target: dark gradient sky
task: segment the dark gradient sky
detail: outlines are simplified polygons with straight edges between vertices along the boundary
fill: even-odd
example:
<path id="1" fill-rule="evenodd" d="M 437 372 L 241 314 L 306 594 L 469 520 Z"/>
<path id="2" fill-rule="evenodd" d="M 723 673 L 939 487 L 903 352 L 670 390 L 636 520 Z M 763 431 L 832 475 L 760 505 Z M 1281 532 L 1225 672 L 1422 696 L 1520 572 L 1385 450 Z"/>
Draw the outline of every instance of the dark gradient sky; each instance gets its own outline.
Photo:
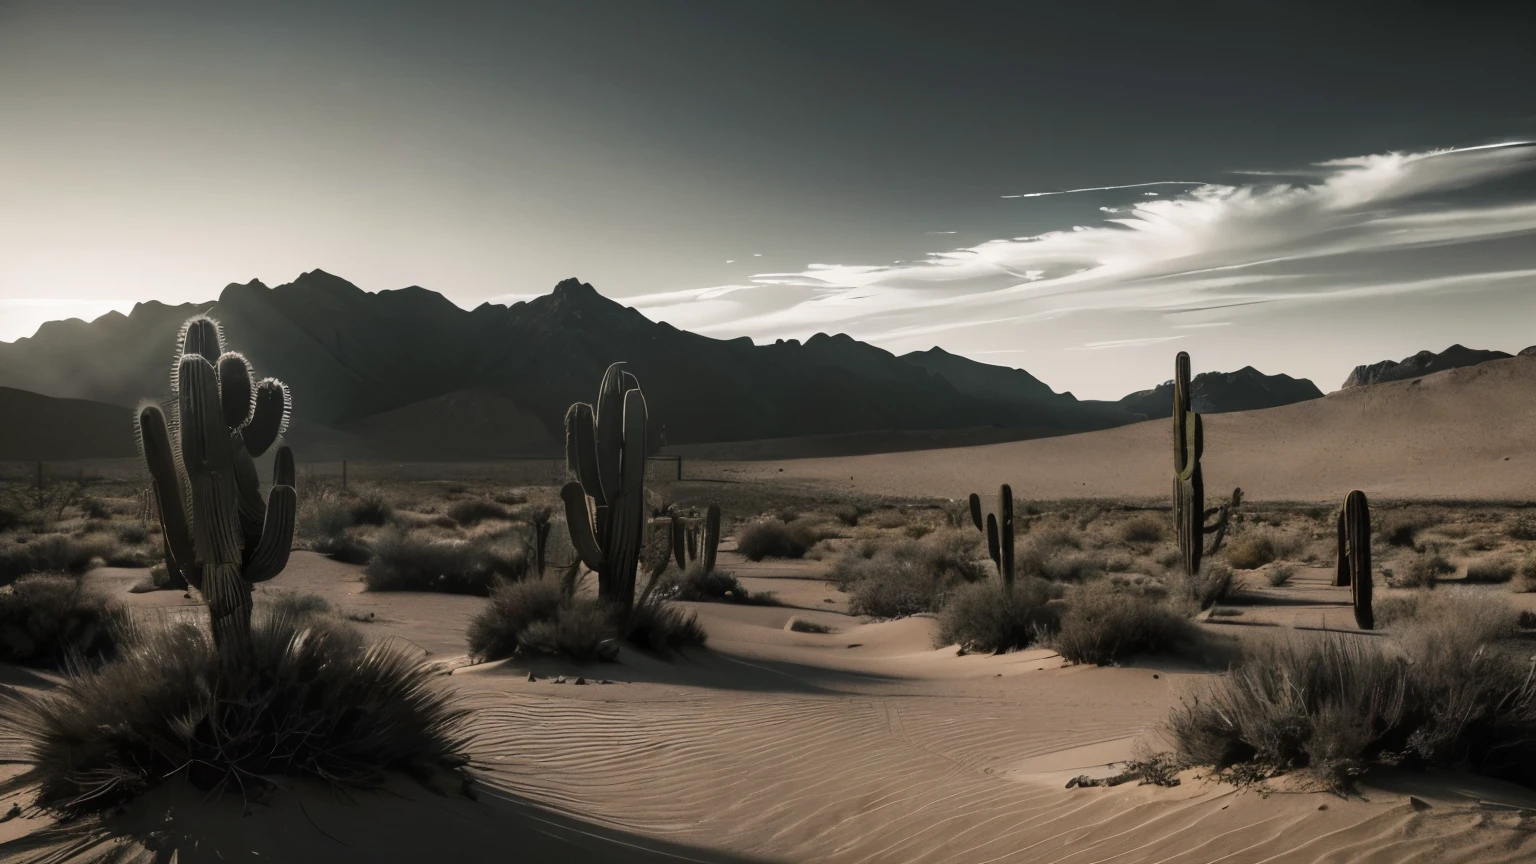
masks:
<path id="1" fill-rule="evenodd" d="M 543 292 L 572 274 L 652 314 L 717 335 L 770 339 L 838 329 L 900 351 L 932 345 L 1023 368 L 1085 396 L 1111 397 L 1164 380 L 1175 347 L 1191 350 L 1200 369 L 1256 365 L 1337 385 L 1353 365 L 1457 342 L 1514 350 L 1535 342 L 1534 209 L 1530 150 L 1476 151 L 1399 164 L 1386 155 L 1536 138 L 1536 5 L 1490 4 L 1465 12 L 1443 4 L 809 2 L 263 3 L 0 2 L 0 340 L 24 336 L 46 317 L 88 316 L 141 299 L 208 300 L 228 281 L 282 282 L 318 266 L 374 290 L 422 284 L 467 305 Z M 1003 195 L 1156 181 L 1205 183 L 1027 198 Z M 1301 209 L 1270 185 L 1279 180 L 1317 199 Z M 1084 227 L 1082 242 L 1017 240 Z M 1190 276 L 1212 271 L 1258 274 L 1237 284 Z M 1427 233 L 1407 247 L 1392 240 L 1405 224 Z M 1339 236 L 1368 239 L 1345 250 L 1318 251 Z M 988 258 L 985 275 L 949 262 Z M 1376 162 L 1316 167 L 1356 156 Z"/>

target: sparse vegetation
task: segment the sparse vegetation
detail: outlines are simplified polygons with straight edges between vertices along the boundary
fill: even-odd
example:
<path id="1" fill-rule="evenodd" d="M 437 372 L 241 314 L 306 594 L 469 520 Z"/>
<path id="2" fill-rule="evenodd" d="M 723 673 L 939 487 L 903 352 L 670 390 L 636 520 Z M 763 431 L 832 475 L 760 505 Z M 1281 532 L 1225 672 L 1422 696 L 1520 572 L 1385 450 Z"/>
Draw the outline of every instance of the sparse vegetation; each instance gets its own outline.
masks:
<path id="1" fill-rule="evenodd" d="M 749 592 L 731 572 L 716 570 L 709 570 L 700 564 L 693 564 L 683 571 L 669 570 L 659 581 L 656 590 L 662 597 L 675 600 L 696 602 L 727 601 L 757 605 L 776 605 L 776 599 L 771 592 Z"/>
<path id="2" fill-rule="evenodd" d="M 1272 566 L 1265 572 L 1265 578 L 1272 587 L 1280 587 L 1289 583 L 1296 571 L 1296 566 L 1288 564 L 1280 563 Z"/>
<path id="3" fill-rule="evenodd" d="M 1249 646 L 1239 666 L 1189 699 L 1170 717 L 1169 732 L 1185 762 L 1261 777 L 1305 768 L 1340 789 L 1374 764 L 1465 766 L 1489 775 L 1529 783 L 1536 768 L 1536 688 L 1529 658 L 1501 648 L 1500 641 L 1513 632 L 1514 613 L 1491 615 L 1484 600 L 1461 597 L 1419 595 L 1416 614 L 1397 618 L 1391 642 L 1336 635 L 1261 642 Z"/>
<path id="4" fill-rule="evenodd" d="M 381 535 L 374 546 L 372 559 L 362 573 L 364 582 L 369 591 L 431 591 L 488 596 L 498 577 L 514 580 L 523 577 L 528 571 L 528 562 L 522 549 L 509 544 L 497 544 L 494 538 L 476 540 L 442 539 L 397 529 Z"/>
<path id="5" fill-rule="evenodd" d="M 1398 570 L 1394 571 L 1393 586 L 1408 588 L 1434 588 L 1440 577 L 1454 573 L 1456 569 L 1440 552 L 1426 550 L 1409 556 Z"/>
<path id="6" fill-rule="evenodd" d="M 1166 527 L 1163 520 L 1153 516 L 1144 514 L 1122 523 L 1119 530 L 1119 537 L 1126 544 L 1152 544 L 1161 542 L 1166 537 Z"/>
<path id="7" fill-rule="evenodd" d="M 25 779 L 36 789 L 35 805 L 65 818 L 107 811 L 167 781 L 182 777 L 204 791 L 244 790 L 248 795 L 283 778 L 312 778 L 338 786 L 373 787 L 394 770 L 417 776 L 465 765 L 464 712 L 412 650 L 387 642 L 368 645 L 351 626 L 337 620 L 263 613 L 254 616 L 248 662 L 232 665 L 217 652 L 206 627 L 186 624 L 150 629 L 136 637 L 120 659 L 94 672 L 73 672 L 62 686 L 40 694 L 0 690 L 0 731 L 23 743 L 31 767 Z"/>
<path id="8" fill-rule="evenodd" d="M 1064 609 L 1054 643 L 1063 658 L 1074 663 L 1104 665 L 1123 660 L 1135 654 L 1170 653 L 1199 639 L 1193 624 L 1163 601 L 1142 591 L 1118 587 L 1104 579 L 1069 588 Z"/>
<path id="9" fill-rule="evenodd" d="M 1508 558 L 1500 557 L 1493 557 L 1472 562 L 1466 567 L 1465 581 L 1470 583 L 1503 584 L 1512 581 L 1516 574 L 1518 569 L 1516 562 Z"/>
<path id="10" fill-rule="evenodd" d="M 966 649 L 999 653 L 1027 646 L 1048 639 L 1055 630 L 1059 609 L 1051 603 L 1053 586 L 1041 580 L 1025 577 L 1016 580 L 1011 588 L 997 578 L 961 585 L 945 603 L 940 618 L 941 628 L 938 640 L 940 645 L 959 644 Z"/>
<path id="11" fill-rule="evenodd" d="M 1257 569 L 1278 560 L 1282 554 L 1283 544 L 1273 533 L 1263 530 L 1253 530 L 1241 534 L 1227 542 L 1226 561 L 1233 568 L 1246 570 Z"/>
<path id="12" fill-rule="evenodd" d="M 580 662 L 615 659 L 621 639 L 664 655 L 676 648 L 703 644 L 706 638 L 693 613 L 680 606 L 654 596 L 634 606 L 627 619 L 597 597 L 577 593 L 556 579 L 545 577 L 498 585 L 484 608 L 472 619 L 467 636 L 471 656 L 483 661 L 502 659 L 518 653 L 563 656 Z"/>
<path id="13" fill-rule="evenodd" d="M 776 518 L 763 518 L 747 524 L 737 534 L 737 551 L 750 561 L 760 561 L 766 558 L 802 558 L 818 539 L 807 527 L 799 522 L 786 523 Z"/>
<path id="14" fill-rule="evenodd" d="M 29 575 L 0 590 L 0 662 L 60 668 L 71 662 L 92 665 L 113 657 L 128 634 L 128 616 L 122 608 L 112 603 L 103 592 L 88 588 L 80 578 L 54 575 Z"/>

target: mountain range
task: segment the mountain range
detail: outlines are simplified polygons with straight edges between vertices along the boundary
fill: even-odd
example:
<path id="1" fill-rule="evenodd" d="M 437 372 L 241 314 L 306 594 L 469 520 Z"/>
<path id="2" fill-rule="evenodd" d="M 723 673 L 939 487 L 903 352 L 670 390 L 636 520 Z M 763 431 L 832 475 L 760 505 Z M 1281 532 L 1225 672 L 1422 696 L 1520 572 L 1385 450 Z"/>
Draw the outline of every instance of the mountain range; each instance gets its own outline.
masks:
<path id="1" fill-rule="evenodd" d="M 1400 361 L 1385 360 L 1374 364 L 1357 366 L 1342 385 L 1345 388 L 1414 378 L 1440 371 L 1471 366 L 1513 356 L 1502 351 L 1470 349 L 1456 343 L 1438 354 L 1426 349 Z M 1522 357 L 1536 353 L 1536 345 L 1518 352 Z"/>
<path id="2" fill-rule="evenodd" d="M 94 320 L 49 322 L 31 337 L 0 345 L 0 386 L 127 409 L 145 398 L 166 398 L 177 329 L 191 314 L 206 313 L 221 321 L 230 345 L 248 355 L 259 375 L 274 375 L 290 383 L 294 396 L 293 441 L 322 444 L 333 453 L 415 459 L 558 454 L 565 410 L 574 401 L 593 401 L 601 375 L 610 363 L 625 360 L 643 384 L 652 419 L 653 446 L 805 437 L 986 429 L 989 440 L 1048 436 L 1107 428 L 1170 414 L 1171 383 L 1112 402 L 1084 400 L 1054 390 L 1024 370 L 983 364 L 936 348 L 899 356 L 841 334 L 755 345 L 747 337 L 721 341 L 655 322 L 575 279 L 562 280 L 550 294 L 507 306 L 486 303 L 470 311 L 421 286 L 369 294 L 336 275 L 315 269 L 284 285 L 229 284 L 214 302 L 174 305 L 150 301 Z M 1208 413 L 1272 407 L 1322 396 L 1313 382 L 1245 369 L 1201 374 L 1193 380 L 1195 408 Z M 0 458 L 46 458 L 13 453 L 0 441 Z"/>

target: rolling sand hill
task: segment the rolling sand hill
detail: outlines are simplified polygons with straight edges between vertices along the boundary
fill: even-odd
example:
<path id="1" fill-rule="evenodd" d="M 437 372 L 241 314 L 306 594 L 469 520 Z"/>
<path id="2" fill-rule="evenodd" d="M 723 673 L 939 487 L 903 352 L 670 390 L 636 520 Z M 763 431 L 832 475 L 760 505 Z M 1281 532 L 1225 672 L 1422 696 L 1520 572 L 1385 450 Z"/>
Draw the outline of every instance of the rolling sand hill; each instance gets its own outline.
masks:
<path id="1" fill-rule="evenodd" d="M 113 852 L 130 861 L 398 862 L 515 860 L 537 864 L 649 861 L 734 862 L 997 862 L 1076 864 L 1095 862 L 1515 862 L 1532 860 L 1531 791 L 1476 778 L 1373 772 L 1359 795 L 1345 798 L 1281 783 L 1265 796 L 1186 774 L 1178 787 L 1063 788 L 1070 777 L 1111 774 L 1105 763 L 1130 757 L 1186 689 L 1210 674 L 1179 660 L 1144 660 L 1119 668 L 1068 666 L 1047 648 L 986 657 L 933 646 L 936 621 L 921 617 L 869 624 L 845 614 L 847 598 L 825 584 L 825 565 L 811 561 L 752 564 L 725 550 L 721 561 L 756 590 L 776 590 L 787 608 L 698 604 L 712 647 L 669 662 L 625 651 L 620 663 L 577 666 L 542 658 L 465 667 L 462 631 L 483 600 L 467 596 L 361 593 L 357 568 L 302 551 L 268 590 L 313 591 L 349 613 L 375 616 L 363 627 L 372 638 L 406 640 L 453 672 L 450 680 L 475 708 L 473 756 L 479 779 L 475 801 L 401 780 L 380 794 L 337 795 L 309 784 L 246 810 L 235 795 L 207 803 L 182 783 L 161 788 L 114 817 L 111 830 L 137 840 L 44 841 L 46 819 L 27 815 L 0 822 L 0 859 L 43 862 L 84 861 L 89 853 Z M 1271 626 L 1229 629 L 1257 633 L 1344 622 L 1351 614 L 1325 570 L 1314 570 L 1277 592 L 1273 605 L 1248 608 Z M 177 593 L 126 595 L 141 615 L 203 614 Z M 115 591 L 125 590 L 141 572 L 102 569 L 91 578 Z M 826 625 L 829 633 L 792 632 L 784 627 L 792 615 Z M 141 844 L 149 831 L 161 832 L 158 858 Z M 589 676 L 583 687 L 556 681 L 561 674 Z M 12 685 L 47 687 L 38 676 Z"/>
<path id="2" fill-rule="evenodd" d="M 1524 356 L 1441 372 L 1421 378 L 1346 389 L 1321 398 L 1272 409 L 1206 416 L 1204 470 L 1208 495 L 1223 495 L 1235 485 L 1257 500 L 1336 501 L 1356 487 L 1379 499 L 1536 500 L 1536 356 Z M 909 453 L 720 464 L 711 468 L 724 479 L 768 480 L 889 495 L 960 497 L 1010 481 L 1019 496 L 1039 499 L 1102 498 L 1163 501 L 1169 496 L 1171 441 L 1168 421 L 1150 421 L 1108 430 L 1045 439 Z"/>

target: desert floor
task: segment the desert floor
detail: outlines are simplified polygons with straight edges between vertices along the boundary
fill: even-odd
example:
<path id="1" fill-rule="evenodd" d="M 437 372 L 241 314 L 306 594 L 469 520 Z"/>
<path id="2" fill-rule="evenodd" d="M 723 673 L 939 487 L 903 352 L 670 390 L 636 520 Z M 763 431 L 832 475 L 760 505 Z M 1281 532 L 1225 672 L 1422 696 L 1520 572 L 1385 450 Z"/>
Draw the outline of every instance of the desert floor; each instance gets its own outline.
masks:
<path id="1" fill-rule="evenodd" d="M 749 563 L 727 549 L 721 560 L 754 590 L 775 590 L 786 607 L 697 604 L 710 646 L 669 662 L 626 650 L 619 663 L 577 666 L 545 661 L 465 665 L 463 629 L 482 598 L 430 594 L 363 593 L 358 568 L 300 551 L 270 589 L 321 594 L 376 638 L 406 640 L 443 668 L 475 707 L 476 799 L 403 781 L 382 792 L 344 795 L 306 786 L 243 812 L 240 800 L 198 801 L 182 784 L 155 792 L 112 820 L 112 832 L 29 850 L 47 820 L 18 816 L 0 824 L 0 859 L 78 861 L 86 850 L 132 853 L 128 860 L 230 861 L 519 861 L 1184 862 L 1530 861 L 1536 854 L 1536 792 L 1473 777 L 1374 772 L 1356 795 L 1342 797 L 1279 780 L 1262 789 L 1241 789 L 1186 773 L 1178 787 L 1063 788 L 1076 775 L 1106 776 L 1142 742 L 1157 747 L 1157 723 L 1209 673 L 1184 661 L 1147 659 L 1125 667 L 1069 667 L 1048 649 L 985 657 L 932 646 L 937 622 L 923 617 L 868 624 L 846 614 L 847 597 L 824 581 L 826 564 L 815 561 Z M 1331 587 L 1329 570 L 1310 567 L 1282 587 L 1252 586 L 1238 613 L 1203 625 L 1237 638 L 1303 638 L 1328 629 L 1352 629 L 1346 589 Z M 144 571 L 102 568 L 89 577 L 150 616 L 198 612 L 177 592 L 125 593 Z M 118 840 L 169 822 L 182 834 L 175 860 Z M 46 689 L 50 676 L 9 669 L 6 684 Z M 786 630 L 792 616 L 831 627 L 825 634 Z M 1536 595 L 1516 596 L 1529 609 Z"/>

